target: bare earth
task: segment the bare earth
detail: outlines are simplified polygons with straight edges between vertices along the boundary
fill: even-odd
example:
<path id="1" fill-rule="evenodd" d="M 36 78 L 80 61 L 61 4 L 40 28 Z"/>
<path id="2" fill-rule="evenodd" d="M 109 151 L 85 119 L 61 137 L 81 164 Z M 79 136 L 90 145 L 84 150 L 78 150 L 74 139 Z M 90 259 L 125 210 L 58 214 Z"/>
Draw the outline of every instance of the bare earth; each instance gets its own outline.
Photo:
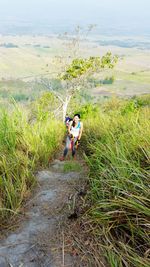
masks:
<path id="1" fill-rule="evenodd" d="M 61 227 L 62 223 L 66 220 L 68 209 L 66 206 L 70 207 L 70 214 L 71 212 L 71 206 L 69 203 L 72 195 L 77 193 L 75 189 L 82 179 L 82 172 L 69 172 L 65 173 L 63 170 L 64 162 L 60 162 L 59 160 L 56 160 L 50 164 L 49 169 L 38 172 L 37 176 L 38 186 L 34 195 L 27 203 L 25 209 L 25 218 L 17 229 L 2 240 L 0 240 L 0 267 L 55 267 L 84 266 L 79 263 L 78 257 L 65 253 L 64 246 L 64 240 L 63 231 Z"/>

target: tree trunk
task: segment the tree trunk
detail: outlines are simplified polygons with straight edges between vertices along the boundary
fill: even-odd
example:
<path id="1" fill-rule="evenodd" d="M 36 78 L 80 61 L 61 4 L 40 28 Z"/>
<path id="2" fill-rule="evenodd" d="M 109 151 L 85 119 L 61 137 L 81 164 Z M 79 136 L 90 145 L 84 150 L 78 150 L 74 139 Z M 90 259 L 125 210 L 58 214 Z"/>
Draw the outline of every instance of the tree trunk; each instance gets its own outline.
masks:
<path id="1" fill-rule="evenodd" d="M 70 95 L 66 97 L 64 102 L 63 103 L 63 122 L 65 122 L 65 119 L 67 112 L 68 105 L 70 101 L 71 97 Z"/>

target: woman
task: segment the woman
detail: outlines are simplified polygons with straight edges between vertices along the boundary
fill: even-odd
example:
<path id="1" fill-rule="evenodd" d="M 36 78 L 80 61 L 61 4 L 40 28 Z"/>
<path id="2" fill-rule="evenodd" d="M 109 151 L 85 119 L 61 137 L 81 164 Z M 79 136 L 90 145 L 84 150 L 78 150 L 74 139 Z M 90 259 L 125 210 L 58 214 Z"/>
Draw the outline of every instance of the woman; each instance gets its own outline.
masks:
<path id="1" fill-rule="evenodd" d="M 64 150 L 63 157 L 60 158 L 60 160 L 64 160 L 67 154 L 70 147 L 71 147 L 72 151 L 72 155 L 74 159 L 74 157 L 76 152 L 76 142 L 80 140 L 82 135 L 83 128 L 83 124 L 84 123 L 80 122 L 80 114 L 75 114 L 73 118 L 73 121 L 71 121 L 68 127 L 68 133 L 66 141 L 66 145 Z"/>

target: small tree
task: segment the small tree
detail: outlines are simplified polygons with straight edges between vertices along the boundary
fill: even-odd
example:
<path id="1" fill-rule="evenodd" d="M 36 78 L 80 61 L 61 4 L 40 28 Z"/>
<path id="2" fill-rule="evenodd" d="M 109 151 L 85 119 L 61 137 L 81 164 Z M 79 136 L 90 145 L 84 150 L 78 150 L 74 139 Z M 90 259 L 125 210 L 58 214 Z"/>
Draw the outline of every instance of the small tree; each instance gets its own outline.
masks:
<path id="1" fill-rule="evenodd" d="M 67 111 L 68 106 L 72 97 L 78 91 L 88 85 L 87 81 L 89 76 L 106 68 L 113 68 L 117 61 L 117 56 L 113 56 L 110 52 L 106 53 L 103 57 L 95 57 L 83 58 L 79 57 L 80 45 L 87 40 L 87 36 L 93 29 L 96 25 L 90 24 L 85 31 L 79 26 L 76 27 L 74 34 L 68 36 L 66 32 L 63 40 L 66 40 L 67 50 L 65 54 L 64 52 L 65 57 L 61 55 L 56 57 L 55 58 L 56 63 L 60 71 L 59 75 L 58 72 L 55 77 L 57 80 L 59 77 L 60 85 L 60 90 L 55 90 L 53 84 L 50 80 L 46 79 L 40 79 L 40 83 L 53 93 L 58 100 L 59 98 L 60 106 L 56 109 L 58 114 L 58 110 L 62 111 L 62 118 L 64 122 Z"/>
<path id="2" fill-rule="evenodd" d="M 54 90 L 52 85 L 50 81 L 42 79 L 42 84 L 49 90 L 54 93 L 54 94 L 59 100 L 61 104 L 60 107 L 62 110 L 63 115 L 62 117 L 64 122 L 69 103 L 73 95 L 82 88 L 84 87 L 88 77 L 91 75 L 96 73 L 106 68 L 113 68 L 117 61 L 117 56 L 114 56 L 109 52 L 100 58 L 100 57 L 79 58 L 73 59 L 71 63 L 67 66 L 65 71 L 59 74 L 58 76 L 61 82 L 63 90 L 59 91 L 59 92 Z"/>

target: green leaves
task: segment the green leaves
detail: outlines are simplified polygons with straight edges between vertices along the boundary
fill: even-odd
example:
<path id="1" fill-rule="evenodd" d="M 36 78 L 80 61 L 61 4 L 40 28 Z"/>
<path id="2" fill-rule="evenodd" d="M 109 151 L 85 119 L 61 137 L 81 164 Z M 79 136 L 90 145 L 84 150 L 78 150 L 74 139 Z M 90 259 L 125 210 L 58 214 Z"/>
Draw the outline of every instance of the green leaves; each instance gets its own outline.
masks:
<path id="1" fill-rule="evenodd" d="M 71 80 L 75 78 L 79 78 L 80 76 L 85 74 L 89 72 L 96 72 L 102 70 L 100 69 L 109 68 L 113 68 L 116 63 L 117 63 L 118 57 L 116 56 L 112 56 L 111 52 L 107 52 L 102 58 L 98 57 L 93 57 L 82 59 L 84 58 L 78 58 L 74 59 L 70 65 L 68 67 L 65 73 L 64 73 L 59 77 L 63 80 Z"/>

